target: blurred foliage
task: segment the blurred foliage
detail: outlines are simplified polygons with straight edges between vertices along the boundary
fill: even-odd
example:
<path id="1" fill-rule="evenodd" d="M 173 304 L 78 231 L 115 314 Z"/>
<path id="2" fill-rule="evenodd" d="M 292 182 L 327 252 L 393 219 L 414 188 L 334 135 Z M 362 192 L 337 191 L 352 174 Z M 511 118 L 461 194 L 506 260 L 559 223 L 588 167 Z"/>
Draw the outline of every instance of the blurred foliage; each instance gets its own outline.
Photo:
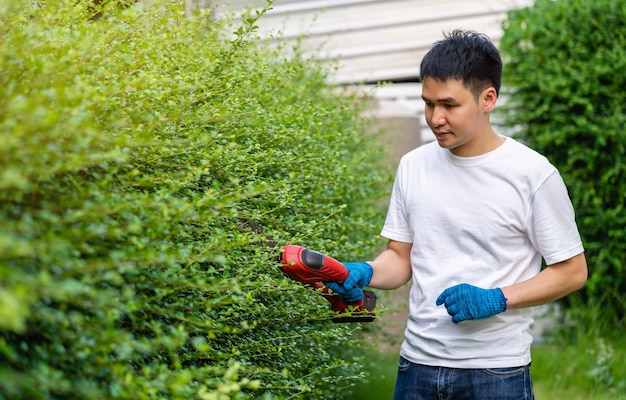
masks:
<path id="1" fill-rule="evenodd" d="M 601 306 L 610 326 L 623 332 L 626 312 L 626 274 L 626 164 L 623 159 L 626 149 L 626 90 L 626 3 L 620 0 L 559 0 L 537 0 L 534 6 L 510 12 L 501 43 L 505 66 L 503 82 L 507 99 L 506 121 L 518 130 L 518 137 L 548 157 L 559 169 L 568 187 L 576 212 L 590 271 L 590 277 L 579 301 L 573 302 L 586 308 L 591 302 Z"/>
<path id="2" fill-rule="evenodd" d="M 357 93 L 327 84 L 327 68 L 303 57 L 297 47 L 287 56 L 255 35 L 257 25 L 269 7 L 229 21 L 214 21 L 209 10 L 185 16 L 184 3 L 104 1 L 0 1 L 0 260 L 0 398 L 15 399 L 83 398 L 182 399 L 302 398 L 339 399 L 362 375 L 360 344 L 353 334 L 358 324 L 331 324 L 329 305 L 322 297 L 283 277 L 266 240 L 303 245 L 341 259 L 365 259 L 381 247 L 378 234 L 384 215 L 381 205 L 390 183 L 381 142 L 368 132 L 371 122 L 360 117 L 368 101 Z"/>

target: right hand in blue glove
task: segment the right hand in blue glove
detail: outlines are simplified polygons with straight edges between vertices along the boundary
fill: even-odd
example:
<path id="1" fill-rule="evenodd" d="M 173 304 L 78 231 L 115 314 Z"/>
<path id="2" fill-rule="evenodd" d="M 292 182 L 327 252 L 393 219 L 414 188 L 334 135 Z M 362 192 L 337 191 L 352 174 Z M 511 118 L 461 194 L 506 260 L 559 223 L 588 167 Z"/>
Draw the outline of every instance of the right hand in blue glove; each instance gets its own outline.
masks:
<path id="1" fill-rule="evenodd" d="M 336 282 L 323 282 L 325 286 L 326 286 L 346 301 L 350 303 L 354 303 L 363 299 L 363 288 L 367 286 L 370 282 L 373 274 L 373 270 L 370 264 L 363 262 L 345 262 L 344 264 L 349 271 L 349 275 L 342 283 Z"/>
<path id="2" fill-rule="evenodd" d="M 507 299 L 500 288 L 490 289 L 484 289 L 467 284 L 460 284 L 445 289 L 436 300 L 436 306 L 444 305 L 449 315 L 452 316 L 452 323 L 457 324 L 465 320 L 475 320 L 488 318 L 502 312 L 506 311 L 507 307 Z"/>

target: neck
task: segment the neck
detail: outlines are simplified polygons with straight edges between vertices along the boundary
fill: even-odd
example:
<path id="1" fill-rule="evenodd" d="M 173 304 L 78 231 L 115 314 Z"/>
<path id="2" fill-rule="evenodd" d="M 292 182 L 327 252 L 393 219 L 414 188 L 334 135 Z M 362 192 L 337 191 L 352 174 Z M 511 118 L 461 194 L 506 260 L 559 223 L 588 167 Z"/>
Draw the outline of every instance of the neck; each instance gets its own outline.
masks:
<path id="1" fill-rule="evenodd" d="M 449 149 L 450 152 L 456 156 L 463 157 L 471 157 L 483 155 L 494 150 L 503 144 L 506 139 L 498 134 L 490 127 L 480 140 L 469 143 L 465 145 Z"/>

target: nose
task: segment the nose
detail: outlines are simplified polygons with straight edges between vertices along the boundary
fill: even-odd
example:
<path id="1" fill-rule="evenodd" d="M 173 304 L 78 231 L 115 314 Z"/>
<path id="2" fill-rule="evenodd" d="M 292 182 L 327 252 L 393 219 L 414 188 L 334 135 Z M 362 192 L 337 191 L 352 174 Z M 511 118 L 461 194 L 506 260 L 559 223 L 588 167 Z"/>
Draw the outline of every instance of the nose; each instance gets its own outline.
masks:
<path id="1" fill-rule="evenodd" d="M 430 115 L 429 116 L 427 115 L 429 119 L 430 125 L 433 128 L 442 126 L 446 123 L 444 111 L 442 107 L 433 106 L 430 111 Z"/>

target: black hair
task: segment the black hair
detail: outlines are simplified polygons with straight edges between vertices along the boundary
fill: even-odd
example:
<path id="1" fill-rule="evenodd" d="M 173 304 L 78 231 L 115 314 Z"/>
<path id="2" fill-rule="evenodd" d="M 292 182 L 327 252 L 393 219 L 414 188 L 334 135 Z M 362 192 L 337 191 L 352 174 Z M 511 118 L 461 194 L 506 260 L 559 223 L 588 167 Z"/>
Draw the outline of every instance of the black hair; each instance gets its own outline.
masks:
<path id="1" fill-rule="evenodd" d="M 499 95 L 502 75 L 502 61 L 498 50 L 487 35 L 471 31 L 455 30 L 444 35 L 444 39 L 437 41 L 421 62 L 420 71 L 421 82 L 428 77 L 444 82 L 453 79 L 460 80 L 477 98 L 484 89 L 493 86 Z"/>

